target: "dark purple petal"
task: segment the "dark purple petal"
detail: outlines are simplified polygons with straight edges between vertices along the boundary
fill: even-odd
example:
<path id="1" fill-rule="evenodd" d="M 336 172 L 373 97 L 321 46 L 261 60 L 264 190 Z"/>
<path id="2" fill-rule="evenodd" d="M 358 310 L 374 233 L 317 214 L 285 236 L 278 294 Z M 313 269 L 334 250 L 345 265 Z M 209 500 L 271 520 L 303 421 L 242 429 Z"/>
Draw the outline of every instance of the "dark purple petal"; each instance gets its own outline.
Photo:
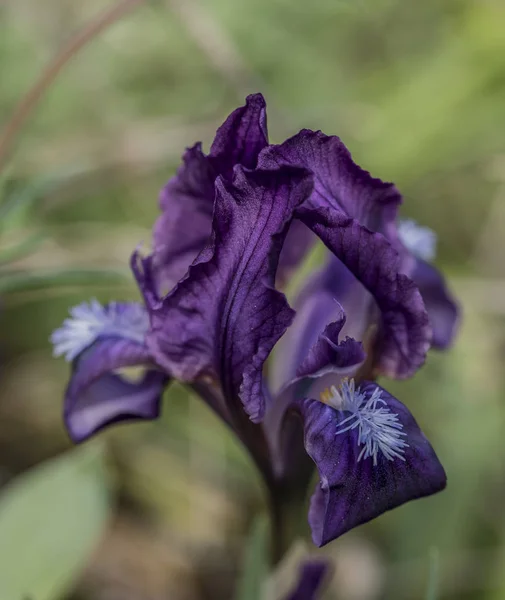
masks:
<path id="1" fill-rule="evenodd" d="M 344 333 L 359 340 L 363 338 L 369 319 L 369 307 L 372 303 L 370 294 L 364 288 L 338 259 L 332 256 L 324 267 L 309 277 L 294 303 L 296 315 L 292 325 L 278 343 L 274 356 L 274 367 L 271 374 L 271 378 L 274 390 L 279 390 L 289 381 L 296 377 L 298 369 L 324 329 L 330 322 L 340 320 L 342 308 L 348 317 Z"/>
<path id="2" fill-rule="evenodd" d="M 347 336 L 343 341 L 339 341 L 339 337 L 346 320 L 344 312 L 340 307 L 340 314 L 337 321 L 328 324 L 316 343 L 310 350 L 306 358 L 297 370 L 298 377 L 315 376 L 320 376 L 334 370 L 348 369 L 350 367 L 355 367 L 364 361 L 365 355 L 362 344 L 354 339 Z"/>
<path id="3" fill-rule="evenodd" d="M 162 392 L 169 378 L 157 371 L 147 371 L 139 382 L 130 382 L 114 371 L 125 367 L 150 365 L 149 353 L 143 346 L 129 340 L 118 338 L 100 338 L 73 362 L 73 373 L 65 394 L 64 415 L 65 423 L 70 436 L 74 442 L 80 442 L 88 438 L 99 430 L 112 423 L 135 419 L 153 419 L 158 416 Z"/>
<path id="4" fill-rule="evenodd" d="M 460 308 L 448 289 L 442 276 L 436 268 L 425 261 L 417 259 L 415 268 L 411 276 L 413 280 L 419 288 L 426 307 L 433 332 L 432 346 L 438 349 L 446 349 L 452 345 L 460 323 Z"/>
<path id="5" fill-rule="evenodd" d="M 156 222 L 153 231 L 153 267 L 158 287 L 158 294 L 163 294 L 185 275 L 189 266 L 210 238 L 214 198 L 214 184 L 217 174 L 209 159 L 201 152 L 201 144 L 199 143 L 185 151 L 183 163 L 176 174 L 163 189 L 160 196 L 160 207 L 163 212 Z"/>
<path id="6" fill-rule="evenodd" d="M 246 98 L 246 105 L 235 110 L 218 130 L 209 155 L 203 154 L 200 142 L 188 149 L 183 157 L 183 163 L 175 176 L 167 184 L 161 192 L 160 203 L 162 214 L 158 219 L 153 230 L 153 249 L 152 268 L 159 295 L 166 293 L 185 275 L 189 266 L 210 239 L 216 179 L 220 174 L 231 180 L 234 165 L 240 164 L 248 168 L 254 168 L 260 151 L 267 145 L 266 114 L 265 102 L 260 93 Z"/>
<path id="7" fill-rule="evenodd" d="M 327 578 L 331 570 L 329 561 L 322 557 L 320 558 L 312 558 L 305 561 L 301 566 L 299 579 L 295 589 L 287 596 L 285 600 L 316 600 L 319 596 L 323 586 L 324 582 Z"/>
<path id="8" fill-rule="evenodd" d="M 346 410 L 337 410 L 316 400 L 303 400 L 298 404 L 304 423 L 306 450 L 317 466 L 320 480 L 311 501 L 309 519 L 314 543 L 319 546 L 326 544 L 352 528 L 364 523 L 408 501 L 433 494 L 443 489 L 447 483 L 445 473 L 433 449 L 406 407 L 376 384 L 367 383 L 360 390 L 369 401 L 375 391 L 386 404 L 378 404 L 377 409 L 388 410 L 397 417 L 406 435 L 400 438 L 408 445 L 397 451 L 401 458 L 395 455 L 390 461 L 380 449 L 376 453 L 377 465 L 371 455 L 360 458 L 364 447 L 360 444 L 358 427 L 338 433 L 350 423 L 343 423 L 352 413 Z"/>
<path id="9" fill-rule="evenodd" d="M 373 296 L 381 313 L 381 334 L 378 362 L 378 368 L 386 375 L 393 377 L 406 377 L 412 375 L 424 361 L 431 339 L 431 328 L 421 295 L 416 285 L 406 276 L 400 273 L 400 256 L 382 234 L 372 232 L 351 218 L 343 217 L 341 213 L 325 209 L 312 209 L 302 208 L 297 211 L 297 216 L 318 235 L 327 246 L 365 287 Z"/>
<path id="10" fill-rule="evenodd" d="M 405 277 L 399 275 L 403 265 L 395 251 L 401 248 L 396 227 L 397 210 L 402 198 L 394 185 L 375 178 L 354 163 L 350 154 L 339 138 L 326 136 L 320 132 L 304 130 L 279 146 L 271 146 L 262 152 L 259 161 L 260 166 L 289 164 L 303 166 L 314 174 L 314 189 L 309 201 L 299 212 L 301 220 L 321 238 L 356 278 L 361 281 L 373 296 L 382 314 L 381 346 L 379 350 L 378 367 L 383 373 L 395 377 L 405 377 L 411 375 L 423 361 L 430 342 L 430 330 L 421 299 L 414 285 Z M 337 296 L 338 300 L 347 308 L 344 299 Z M 374 236 L 372 231 L 386 236 Z"/>
<path id="11" fill-rule="evenodd" d="M 280 145 L 272 145 L 261 154 L 259 163 L 262 168 L 283 165 L 299 166 L 309 169 L 314 175 L 314 188 L 309 203 L 313 208 L 329 208 L 357 220 L 362 225 L 368 228 L 385 234 L 393 230 L 398 208 L 402 201 L 401 195 L 393 184 L 384 182 L 372 176 L 355 164 L 350 153 L 340 139 L 335 136 L 327 136 L 320 131 L 313 131 L 304 129 Z"/>
<path id="12" fill-rule="evenodd" d="M 284 295 L 273 288 L 279 252 L 295 208 L 305 201 L 313 186 L 310 176 L 303 170 L 286 168 L 275 171 L 246 171 L 236 166 L 234 184 L 218 178 L 213 225 L 213 241 L 196 259 L 185 278 L 157 305 L 151 307 L 152 331 L 148 334 L 147 342 L 157 362 L 180 380 L 190 381 L 207 376 L 220 382 L 226 399 L 234 399 L 239 395 L 252 421 L 261 421 L 265 408 L 262 373 L 263 364 L 276 342 L 291 322 L 294 315 Z"/>
<path id="13" fill-rule="evenodd" d="M 209 156 L 216 171 L 231 181 L 234 165 L 239 164 L 249 169 L 255 169 L 260 151 L 268 145 L 268 137 L 266 119 L 266 102 L 260 93 L 247 96 L 245 106 L 239 108 L 232 112 L 217 132 Z"/>
<path id="14" fill-rule="evenodd" d="M 275 471 L 284 477 L 292 467 L 299 467 L 301 460 L 297 460 L 295 465 L 289 463 L 297 453 L 303 450 L 301 443 L 298 443 L 300 429 L 297 416 L 289 412 L 289 408 L 295 401 L 308 397 L 318 398 L 329 386 L 338 385 L 345 378 L 353 377 L 366 358 L 362 343 L 348 337 L 340 341 L 339 336 L 345 324 L 345 316 L 341 307 L 334 302 L 335 307 L 338 311 L 335 322 L 331 323 L 322 331 L 303 362 L 298 368 L 296 377 L 288 382 L 281 390 L 265 415 L 264 428 L 271 447 Z"/>

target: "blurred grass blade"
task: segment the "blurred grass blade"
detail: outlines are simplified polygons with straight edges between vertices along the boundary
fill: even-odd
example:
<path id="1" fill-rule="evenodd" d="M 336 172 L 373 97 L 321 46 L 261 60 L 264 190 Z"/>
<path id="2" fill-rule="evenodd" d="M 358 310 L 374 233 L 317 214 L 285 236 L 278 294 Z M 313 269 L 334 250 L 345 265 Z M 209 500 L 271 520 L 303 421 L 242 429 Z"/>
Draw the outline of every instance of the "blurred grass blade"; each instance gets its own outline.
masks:
<path id="1" fill-rule="evenodd" d="M 11 179 L 12 175 L 12 165 L 7 165 L 0 169 L 0 199 L 3 198 L 5 190 L 7 189 L 8 184 Z"/>
<path id="2" fill-rule="evenodd" d="M 438 548 L 431 548 L 429 555 L 429 570 L 427 591 L 426 593 L 425 600 L 438 600 L 439 577 L 440 555 Z"/>
<path id="3" fill-rule="evenodd" d="M 262 587 L 267 578 L 268 572 L 268 554 L 269 550 L 268 545 L 269 527 L 268 520 L 265 515 L 259 515 L 253 523 L 245 552 L 242 573 L 238 582 L 235 600 L 261 600 Z"/>
<path id="4" fill-rule="evenodd" d="M 83 172 L 83 168 L 71 167 L 63 171 L 43 176 L 20 185 L 9 194 L 7 196 L 0 205 L 0 229 L 5 232 L 25 225 L 30 221 L 30 212 L 35 204 L 48 195 L 53 193 L 70 180 Z"/>
<path id="5" fill-rule="evenodd" d="M 14 246 L 3 249 L 0 249 L 0 266 L 5 265 L 28 256 L 33 253 L 45 238 L 44 234 L 36 233 L 29 236 L 18 244 Z"/>
<path id="6" fill-rule="evenodd" d="M 104 531 L 110 511 L 109 495 L 102 446 L 88 445 L 68 452 L 62 456 L 47 462 L 23 474 L 0 494 L 0 598 L 12 600 L 27 598 L 35 600 L 57 600 L 68 592 L 74 580 L 81 572 Z"/>
<path id="7" fill-rule="evenodd" d="M 131 283 L 133 278 L 130 271 L 126 269 L 69 269 L 67 270 L 41 271 L 35 272 L 14 271 L 0 272 L 0 294 L 47 289 L 57 287 L 91 285 L 97 285 L 105 283 L 109 285 Z"/>

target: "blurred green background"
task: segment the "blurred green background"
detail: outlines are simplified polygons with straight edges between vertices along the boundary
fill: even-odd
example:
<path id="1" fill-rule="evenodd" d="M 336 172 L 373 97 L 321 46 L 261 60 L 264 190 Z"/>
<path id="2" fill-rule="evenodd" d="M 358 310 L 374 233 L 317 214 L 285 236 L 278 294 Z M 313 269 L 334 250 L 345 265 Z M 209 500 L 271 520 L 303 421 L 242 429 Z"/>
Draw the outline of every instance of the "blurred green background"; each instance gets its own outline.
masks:
<path id="1" fill-rule="evenodd" d="M 445 271 L 464 308 L 465 320 L 454 351 L 434 355 L 412 381 L 387 384 L 413 411 L 446 467 L 450 484 L 443 494 L 404 506 L 330 544 L 323 553 L 335 559 L 337 568 L 326 597 L 342 600 L 414 600 L 426 598 L 428 579 L 438 572 L 439 600 L 505 600 L 505 409 L 503 364 L 505 345 L 505 4 L 502 0 L 156 0 L 142 4 L 97 37 L 68 64 L 17 137 L 5 177 L 4 195 L 15 208 L 0 223 L 0 256 L 18 255 L 0 270 L 0 600 L 189 600 L 230 598 L 251 520 L 264 501 L 260 483 L 242 451 L 210 411 L 177 387 L 166 393 L 163 418 L 157 423 L 121 427 L 101 435 L 99 440 L 72 452 L 61 421 L 61 403 L 69 366 L 52 358 L 48 337 L 74 303 L 93 297 L 103 300 L 139 297 L 126 268 L 131 252 L 141 240 L 148 245 L 160 187 L 174 172 L 184 147 L 202 139 L 207 149 L 216 128 L 249 92 L 262 91 L 268 101 L 270 138 L 277 142 L 305 127 L 340 135 L 359 163 L 378 177 L 396 182 L 405 197 L 403 213 L 434 229 L 439 237 L 437 264 Z M 58 50 L 81 26 L 110 5 L 104 0 L 81 2 L 58 0 L 4 0 L 0 5 L 0 122 L 7 123 L 16 104 Z M 30 239 L 26 253 L 18 244 Z M 106 270 L 96 277 L 89 269 Z"/>

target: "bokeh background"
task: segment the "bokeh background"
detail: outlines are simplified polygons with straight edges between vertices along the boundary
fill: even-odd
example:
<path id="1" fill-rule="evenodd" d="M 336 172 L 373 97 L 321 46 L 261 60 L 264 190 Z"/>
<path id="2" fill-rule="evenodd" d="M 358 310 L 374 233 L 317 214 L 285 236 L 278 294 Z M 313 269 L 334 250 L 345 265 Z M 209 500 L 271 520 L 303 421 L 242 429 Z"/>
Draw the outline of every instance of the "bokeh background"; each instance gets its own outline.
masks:
<path id="1" fill-rule="evenodd" d="M 64 68 L 16 137 L 3 177 L 0 234 L 0 600 L 190 600 L 231 598 L 241 571 L 252 519 L 264 503 L 262 487 L 242 450 L 208 409 L 178 387 L 166 392 L 163 418 L 157 423 L 124 426 L 101 435 L 98 441 L 73 451 L 61 424 L 61 403 L 69 366 L 52 357 L 48 337 L 74 304 L 94 296 L 101 300 L 139 298 L 127 267 L 131 251 L 143 240 L 148 245 L 160 187 L 174 173 L 184 147 L 200 139 L 207 148 L 216 128 L 249 92 L 262 91 L 268 101 L 270 138 L 278 142 L 305 126 L 341 136 L 359 163 L 378 177 L 396 182 L 405 197 L 403 213 L 438 232 L 437 264 L 445 271 L 464 308 L 465 320 L 455 348 L 447 354 L 434 353 L 414 380 L 387 385 L 410 407 L 433 443 L 447 471 L 450 484 L 443 494 L 404 506 L 340 538 L 322 552 L 336 561 L 337 570 L 325 597 L 342 600 L 435 600 L 428 587 L 437 580 L 439 600 L 505 600 L 505 172 L 505 2 L 498 0 L 159 0 L 142 3 L 89 43 Z M 112 4 L 104 0 L 4 0 L 0 4 L 0 124 L 6 124 L 18 102 L 56 53 L 82 26 Z"/>

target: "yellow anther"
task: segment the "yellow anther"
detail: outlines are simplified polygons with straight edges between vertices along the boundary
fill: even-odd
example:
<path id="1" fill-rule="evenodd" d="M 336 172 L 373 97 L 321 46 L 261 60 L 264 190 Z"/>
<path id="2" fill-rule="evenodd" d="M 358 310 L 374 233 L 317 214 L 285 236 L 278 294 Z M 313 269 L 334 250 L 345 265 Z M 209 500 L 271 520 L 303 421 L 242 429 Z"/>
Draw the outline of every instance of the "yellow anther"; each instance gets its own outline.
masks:
<path id="1" fill-rule="evenodd" d="M 329 404 L 331 400 L 332 396 L 332 395 L 329 388 L 327 388 L 321 392 L 320 395 L 320 401 L 326 404 Z"/>

